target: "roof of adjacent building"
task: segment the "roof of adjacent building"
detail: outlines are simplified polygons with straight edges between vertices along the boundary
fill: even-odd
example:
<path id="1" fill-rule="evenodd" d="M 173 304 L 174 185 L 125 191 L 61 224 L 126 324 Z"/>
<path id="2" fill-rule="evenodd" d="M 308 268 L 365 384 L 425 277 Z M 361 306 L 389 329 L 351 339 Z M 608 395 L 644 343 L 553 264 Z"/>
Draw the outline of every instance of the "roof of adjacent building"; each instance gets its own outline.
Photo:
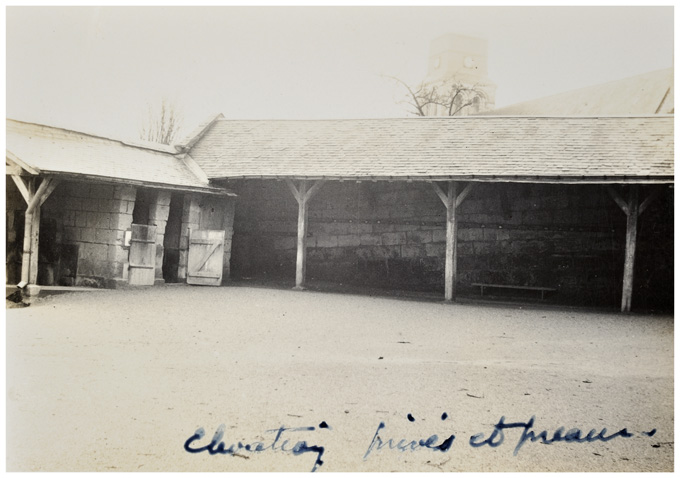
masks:
<path id="1" fill-rule="evenodd" d="M 163 145 L 134 144 L 59 128 L 7 119 L 6 142 L 7 157 L 32 172 L 45 174 L 79 176 L 106 181 L 121 181 L 150 186 L 209 192 L 225 191 L 223 189 L 210 186 L 208 179 L 190 158 L 170 153 L 175 150 Z"/>
<path id="2" fill-rule="evenodd" d="M 631 117 L 530 117 L 488 116 L 339 120 L 256 120 L 240 121 L 215 118 L 188 152 L 209 178 L 308 178 L 351 179 L 355 178 L 435 180 L 456 179 L 558 182 L 673 181 L 673 117 L 665 115 Z"/>
<path id="3" fill-rule="evenodd" d="M 482 115 L 508 115 L 541 116 L 554 115 L 569 116 L 610 115 L 641 115 L 674 113 L 674 68 L 668 68 L 614 81 L 574 90 L 512 105 L 479 114 Z"/>

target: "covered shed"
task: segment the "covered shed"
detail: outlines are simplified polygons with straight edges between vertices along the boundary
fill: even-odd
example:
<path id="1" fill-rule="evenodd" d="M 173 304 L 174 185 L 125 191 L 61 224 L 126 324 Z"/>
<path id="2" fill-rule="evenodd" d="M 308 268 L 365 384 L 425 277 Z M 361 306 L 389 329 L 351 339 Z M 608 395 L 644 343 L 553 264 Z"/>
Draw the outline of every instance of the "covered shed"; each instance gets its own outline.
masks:
<path id="1" fill-rule="evenodd" d="M 179 149 L 194 160 L 213 183 L 238 192 L 232 264 L 239 275 L 294 276 L 296 287 L 303 288 L 308 274 L 333 281 L 443 290 L 446 300 L 454 300 L 460 287 L 471 289 L 483 284 L 545 289 L 583 303 L 602 305 L 618 301 L 623 311 L 629 311 L 635 292 L 661 289 L 661 302 L 672 300 L 672 259 L 673 116 L 539 117 L 490 116 L 308 121 L 233 121 L 218 117 L 202 126 L 196 136 Z"/>
<path id="2" fill-rule="evenodd" d="M 221 229 L 230 242 L 233 216 L 233 193 L 223 188 L 211 186 L 207 177 L 190 158 L 162 145 L 133 144 L 64 129 L 11 120 L 7 120 L 6 163 L 7 187 L 7 282 L 21 285 L 85 285 L 101 287 L 115 287 L 127 284 L 150 285 L 158 282 L 184 280 L 187 276 L 190 229 Z M 228 275 L 229 259 L 227 253 L 223 267 Z"/>

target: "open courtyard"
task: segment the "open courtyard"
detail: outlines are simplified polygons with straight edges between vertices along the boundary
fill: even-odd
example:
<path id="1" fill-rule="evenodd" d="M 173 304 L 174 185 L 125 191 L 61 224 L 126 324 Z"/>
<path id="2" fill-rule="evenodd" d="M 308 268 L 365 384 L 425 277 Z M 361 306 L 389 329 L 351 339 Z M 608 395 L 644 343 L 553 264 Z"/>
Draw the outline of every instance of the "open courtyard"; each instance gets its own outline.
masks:
<path id="1" fill-rule="evenodd" d="M 7 310 L 7 471 L 377 471 L 673 471 L 674 430 L 673 395 L 673 317 L 669 315 L 637 315 L 531 305 L 474 304 L 249 287 L 218 287 L 168 286 L 137 290 L 108 290 L 41 297 L 29 307 Z"/>

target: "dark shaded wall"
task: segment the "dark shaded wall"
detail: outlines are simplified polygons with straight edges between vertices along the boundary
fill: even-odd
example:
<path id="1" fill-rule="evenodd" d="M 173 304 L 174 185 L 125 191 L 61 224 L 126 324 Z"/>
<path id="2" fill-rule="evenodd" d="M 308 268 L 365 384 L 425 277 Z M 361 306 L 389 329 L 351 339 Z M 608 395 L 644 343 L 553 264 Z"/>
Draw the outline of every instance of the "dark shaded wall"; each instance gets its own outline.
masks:
<path id="1" fill-rule="evenodd" d="M 77 285 L 101 287 L 114 287 L 116 282 L 127 281 L 128 248 L 125 244 L 125 231 L 129 229 L 132 222 L 136 196 L 136 189 L 130 186 L 62 181 L 42 206 L 40 230 L 38 283 L 42 285 Z"/>
<path id="2" fill-rule="evenodd" d="M 554 287 L 559 289 L 554 298 L 557 302 L 615 306 L 620 301 L 625 237 L 626 217 L 601 185 L 549 185 L 506 183 L 479 183 L 459 208 L 458 249 L 458 285 L 461 293 L 479 294 L 470 284 L 477 282 Z M 445 208 L 429 184 L 418 182 L 331 182 L 325 184 L 310 203 L 309 214 L 307 279 L 413 290 L 443 291 L 445 236 Z M 235 277 L 294 279 L 297 224 L 297 204 L 284 181 L 266 180 L 246 180 L 228 184 L 238 193 L 232 253 L 232 269 Z M 637 307 L 672 307 L 673 255 L 673 190 L 664 186 L 664 192 L 641 217 L 636 268 L 635 303 Z M 618 186 L 619 191 L 627 198 L 627 188 Z M 651 187 L 644 187 L 641 196 L 645 197 Z"/>
<path id="3" fill-rule="evenodd" d="M 26 203 L 11 177 L 6 174 L 6 215 L 5 219 L 6 249 L 6 282 L 9 284 L 16 284 L 20 282 L 21 278 L 21 269 L 25 221 L 25 211 L 27 207 Z"/>

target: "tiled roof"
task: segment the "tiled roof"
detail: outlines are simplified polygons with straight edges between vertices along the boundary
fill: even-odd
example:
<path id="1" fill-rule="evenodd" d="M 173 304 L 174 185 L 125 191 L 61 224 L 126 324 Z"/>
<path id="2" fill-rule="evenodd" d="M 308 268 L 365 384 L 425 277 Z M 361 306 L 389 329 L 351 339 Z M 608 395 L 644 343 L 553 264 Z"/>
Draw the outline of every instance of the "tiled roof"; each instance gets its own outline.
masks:
<path id="1" fill-rule="evenodd" d="M 516 104 L 486 112 L 480 115 L 507 115 L 540 116 L 552 115 L 569 116 L 611 115 L 635 115 L 666 114 L 673 113 L 674 90 L 673 86 L 674 76 L 673 67 L 619 80 L 570 91 Z"/>
<path id="2" fill-rule="evenodd" d="M 209 178 L 295 177 L 320 178 L 438 179 L 456 178 L 551 181 L 606 181 L 615 178 L 639 180 L 673 180 L 673 117 L 657 115 L 644 117 L 494 117 L 486 116 L 304 121 L 292 120 L 240 121 L 222 119 L 215 121 L 189 152 Z"/>
<path id="3" fill-rule="evenodd" d="M 11 120 L 7 120 L 6 148 L 8 153 L 32 168 L 46 174 L 64 174 L 93 177 L 108 180 L 137 182 L 152 186 L 167 186 L 180 189 L 213 191 L 217 190 L 209 185 L 207 179 L 194 174 L 188 164 L 180 157 L 169 153 L 171 149 L 163 145 L 143 146 L 129 144 L 119 141 L 53 127 Z"/>

